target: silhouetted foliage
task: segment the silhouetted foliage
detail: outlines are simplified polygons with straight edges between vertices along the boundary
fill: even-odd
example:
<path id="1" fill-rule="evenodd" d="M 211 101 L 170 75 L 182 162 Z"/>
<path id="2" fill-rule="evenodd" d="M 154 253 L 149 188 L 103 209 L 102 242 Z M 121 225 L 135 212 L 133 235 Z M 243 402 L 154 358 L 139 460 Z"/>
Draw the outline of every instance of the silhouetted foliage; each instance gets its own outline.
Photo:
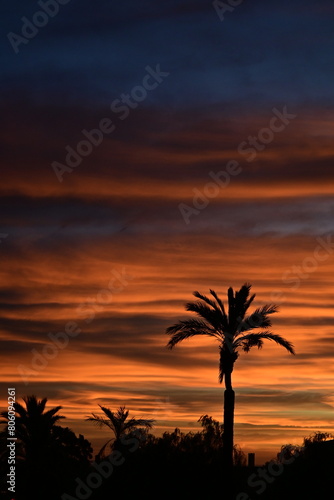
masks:
<path id="1" fill-rule="evenodd" d="M 18 402 L 14 403 L 16 418 L 16 429 L 15 433 L 17 438 L 16 453 L 17 500 L 43 499 L 47 498 L 51 500 L 60 498 L 61 493 L 72 484 L 73 476 L 85 473 L 89 466 L 89 461 L 92 456 L 92 449 L 90 443 L 80 434 L 78 438 L 71 429 L 56 425 L 57 422 L 66 417 L 58 415 L 61 405 L 46 411 L 47 398 L 39 400 L 34 395 L 23 398 L 25 407 Z M 1 456 L 2 467 L 6 470 L 7 453 L 3 452 Z M 1 423 L 8 424 L 7 412 L 1 412 L 3 419 Z M 7 427 L 0 433 L 3 440 L 7 439 Z"/>
<path id="2" fill-rule="evenodd" d="M 334 440 L 328 440 L 332 435 L 318 432 L 305 439 L 303 445 L 296 445 L 288 444 L 281 447 L 276 459 L 268 462 L 261 467 L 254 468 L 249 475 L 243 477 L 238 491 L 248 495 L 250 499 L 257 497 L 266 500 L 276 500 L 285 499 L 290 500 L 301 499 L 309 500 L 329 498 L 334 485 L 332 472 L 334 464 Z"/>
<path id="3" fill-rule="evenodd" d="M 130 456 L 114 478 L 113 487 L 121 491 L 122 481 L 126 481 L 126 477 L 131 477 L 131 484 L 140 486 L 140 493 L 147 498 L 156 498 L 157 492 L 162 491 L 165 495 L 169 494 L 175 497 L 176 491 L 181 489 L 186 492 L 186 498 L 199 498 L 201 494 L 210 499 L 217 487 L 217 478 L 221 481 L 225 478 L 222 470 L 223 450 L 223 429 L 221 424 L 208 415 L 202 415 L 198 421 L 201 425 L 202 429 L 195 432 L 191 431 L 186 433 L 177 428 L 170 432 L 164 432 L 160 438 L 148 433 L 145 440 L 135 453 Z M 234 456 L 236 466 L 244 465 L 246 461 L 245 454 L 236 446 Z M 128 495 L 136 493 L 136 488 L 127 485 L 127 491 Z"/>
<path id="4" fill-rule="evenodd" d="M 100 427 L 106 426 L 112 431 L 113 435 L 101 448 L 96 458 L 99 460 L 105 456 L 107 446 L 109 445 L 111 449 L 118 447 L 119 448 L 122 444 L 122 440 L 121 438 L 137 429 L 142 427 L 147 430 L 152 428 L 154 423 L 154 419 L 142 419 L 128 418 L 129 412 L 124 406 L 119 408 L 114 412 L 107 408 L 99 405 L 105 416 L 101 416 L 94 413 L 93 412 L 92 417 L 87 417 L 86 420 L 94 423 Z"/>
<path id="5" fill-rule="evenodd" d="M 61 406 L 46 410 L 46 399 L 38 401 L 35 396 L 24 397 L 25 407 L 16 403 L 18 447 L 16 500 L 67 500 L 77 498 L 78 486 L 81 493 L 91 500 L 106 500 L 120 494 L 125 498 L 136 497 L 154 499 L 161 496 L 177 497 L 176 491 L 182 492 L 182 498 L 213 498 L 224 484 L 223 498 L 237 498 L 240 493 L 243 499 L 248 494 L 250 499 L 260 496 L 262 500 L 294 499 L 313 500 L 319 498 L 327 498 L 326 494 L 333 490 L 334 443 L 333 436 L 326 432 L 317 432 L 305 438 L 302 445 L 284 445 L 276 459 L 269 462 L 261 468 L 255 467 L 251 469 L 245 466 L 247 458 L 237 445 L 233 449 L 234 467 L 232 472 L 222 470 L 224 439 L 223 426 L 206 413 L 197 420 L 202 428 L 194 432 L 183 433 L 178 427 L 171 432 L 165 432 L 160 438 L 148 433 L 153 421 L 145 419 L 130 419 L 127 410 L 123 407 L 112 413 L 114 419 L 107 427 L 113 431 L 114 435 L 110 456 L 99 457 L 99 462 L 92 462 L 92 449 L 90 443 L 81 435 L 77 436 L 69 428 L 56 425 L 62 416 L 58 415 Z M 5 500 L 13 498 L 6 493 L 7 456 L 6 452 L 7 428 L 0 433 L 1 453 L 1 497 Z M 101 428 L 105 417 L 94 415 L 93 419 L 98 418 Z M 7 413 L 2 411 L 3 423 L 7 423 Z M 108 461 L 113 453 L 116 461 Z M 39 432 L 45 441 L 40 442 Z M 87 481 L 90 476 L 94 481 Z M 143 427 L 136 427 L 138 423 Z"/>
<path id="6" fill-rule="evenodd" d="M 151 444 L 164 449 L 168 453 L 180 453 L 200 456 L 208 465 L 216 460 L 222 460 L 223 448 L 223 426 L 217 421 L 210 416 L 206 415 L 202 415 L 198 421 L 202 425 L 203 431 L 183 433 L 177 428 L 171 433 L 165 432 L 161 438 L 151 438 Z M 245 465 L 246 459 L 244 454 L 239 447 L 234 446 L 234 461 L 235 465 Z"/>

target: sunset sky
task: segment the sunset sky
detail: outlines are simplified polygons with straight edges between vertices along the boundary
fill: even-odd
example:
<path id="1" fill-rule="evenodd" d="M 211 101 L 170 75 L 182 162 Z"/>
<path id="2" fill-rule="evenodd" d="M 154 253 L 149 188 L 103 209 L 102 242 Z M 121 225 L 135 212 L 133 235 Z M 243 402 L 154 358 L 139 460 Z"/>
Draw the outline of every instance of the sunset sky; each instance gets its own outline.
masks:
<path id="1" fill-rule="evenodd" d="M 64 424 L 91 440 L 94 447 L 105 441 L 105 433 L 83 420 L 101 404 L 114 409 L 125 404 L 134 416 L 156 418 L 155 435 L 179 426 L 184 432 L 199 429 L 198 418 L 206 413 L 222 421 L 223 387 L 218 382 L 218 343 L 205 337 L 183 342 L 172 351 L 167 349 L 166 327 L 189 316 L 184 307 L 196 289 L 206 295 L 212 287 L 225 302 L 227 289 L 249 282 L 256 296 L 254 307 L 269 303 L 279 304 L 279 312 L 273 316 L 273 330 L 295 344 L 296 357 L 270 342 L 239 357 L 232 376 L 236 393 L 235 440 L 245 452 L 255 451 L 259 462 L 276 455 L 282 444 L 297 443 L 316 430 L 334 432 L 334 161 L 334 72 L 333 1 L 245 1 L 219 17 L 211 0 L 140 1 L 70 0 L 51 15 L 37 15 L 43 2 L 13 0 L 2 7 L 1 151 L 0 288 L 1 326 L 0 334 L 1 408 L 6 407 L 7 387 L 16 387 L 17 398 L 32 394 L 49 399 L 49 406 L 63 405 Z M 61 334 L 66 329 L 72 328 L 72 336 Z"/>

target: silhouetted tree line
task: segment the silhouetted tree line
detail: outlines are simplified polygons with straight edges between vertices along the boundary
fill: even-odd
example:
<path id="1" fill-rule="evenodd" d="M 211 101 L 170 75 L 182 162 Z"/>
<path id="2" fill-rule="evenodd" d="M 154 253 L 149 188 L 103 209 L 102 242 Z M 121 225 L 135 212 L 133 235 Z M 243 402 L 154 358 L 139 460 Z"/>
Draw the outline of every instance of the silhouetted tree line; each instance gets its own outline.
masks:
<path id="1" fill-rule="evenodd" d="M 100 405 L 103 415 L 93 414 L 86 419 L 109 431 L 109 439 L 94 458 L 92 446 L 82 435 L 77 436 L 71 429 L 58 425 L 65 416 L 59 415 L 60 406 L 46 410 L 46 398 L 39 400 L 33 395 L 24 398 L 25 406 L 15 402 L 16 422 L 16 495 L 8 494 L 6 481 L 8 472 L 7 425 L 0 434 L 1 450 L 0 460 L 1 474 L 1 498 L 21 500 L 79 500 L 83 499 L 106 500 L 120 493 L 126 498 L 133 496 L 148 499 L 171 495 L 175 498 L 212 498 L 221 487 L 222 498 L 239 498 L 250 500 L 254 498 L 269 499 L 307 499 L 326 498 L 325 493 L 333 487 L 334 443 L 329 433 L 317 433 L 305 439 L 302 446 L 285 445 L 275 459 L 261 467 L 247 468 L 245 455 L 237 445 L 233 450 L 234 471 L 224 472 L 224 430 L 221 424 L 208 415 L 200 416 L 201 431 L 184 433 L 177 428 L 158 437 L 149 432 L 153 425 L 154 420 L 130 418 L 128 410 L 123 406 L 114 411 Z M 8 423 L 7 412 L 1 412 L 3 425 Z"/>
<path id="2" fill-rule="evenodd" d="M 258 498 L 265 500 L 311 500 L 332 498 L 334 489 L 334 436 L 325 432 L 317 432 L 304 439 L 302 446 L 289 444 L 282 446 L 281 451 L 277 454 L 277 458 L 268 462 L 262 467 L 254 468 L 251 475 L 244 482 L 242 491 L 248 493 L 249 499 Z"/>
<path id="3" fill-rule="evenodd" d="M 192 478 L 196 470 L 198 479 L 207 477 L 209 472 L 220 468 L 223 458 L 223 426 L 208 415 L 203 415 L 199 420 L 203 430 L 196 432 L 183 433 L 177 428 L 172 432 L 166 432 L 159 438 L 149 432 L 155 420 L 130 418 L 129 412 L 125 407 L 121 407 L 114 412 L 100 405 L 103 415 L 93 414 L 86 419 L 109 431 L 110 437 L 93 460 L 93 450 L 91 445 L 82 435 L 78 436 L 67 427 L 60 426 L 59 422 L 66 417 L 59 414 L 61 406 L 46 410 L 47 398 L 39 400 L 34 395 L 23 398 L 25 406 L 15 402 L 16 421 L 15 472 L 16 479 L 15 496 L 17 500 L 45 499 L 54 500 L 71 500 L 77 498 L 107 499 L 111 491 L 122 491 L 125 487 L 128 494 L 140 491 L 148 495 L 166 481 L 170 474 L 179 476 L 179 480 Z M 7 491 L 8 460 L 7 433 L 8 416 L 4 410 L 1 415 L 6 426 L 0 434 L 1 450 L 0 460 L 1 474 L 1 498 L 10 499 L 14 496 Z M 245 465 L 245 455 L 236 445 L 234 451 L 234 460 L 236 465 Z M 168 480 L 165 490 L 172 485 L 173 481 Z"/>

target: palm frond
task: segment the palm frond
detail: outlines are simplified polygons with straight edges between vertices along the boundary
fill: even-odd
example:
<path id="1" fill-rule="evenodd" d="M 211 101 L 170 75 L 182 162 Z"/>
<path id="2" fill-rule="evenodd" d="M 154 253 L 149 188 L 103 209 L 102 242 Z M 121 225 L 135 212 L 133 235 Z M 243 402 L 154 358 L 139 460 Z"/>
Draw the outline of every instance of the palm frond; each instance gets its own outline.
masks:
<path id="1" fill-rule="evenodd" d="M 47 402 L 47 398 L 46 397 L 41 400 L 38 401 L 37 397 L 34 395 L 29 395 L 31 396 L 27 396 L 23 397 L 23 401 L 25 402 L 27 410 L 30 413 L 38 413 L 42 414 L 45 408 Z"/>
<path id="2" fill-rule="evenodd" d="M 242 332 L 249 331 L 256 328 L 267 328 L 272 326 L 271 319 L 267 316 L 278 312 L 278 306 L 273 304 L 269 305 L 265 305 L 256 309 L 253 313 L 248 316 L 241 321 L 238 326 L 238 333 Z"/>
<path id="3" fill-rule="evenodd" d="M 203 335 L 214 336 L 213 334 L 205 332 L 187 331 L 182 331 L 184 332 L 180 332 L 173 334 L 172 338 L 168 341 L 167 347 L 171 349 L 177 344 L 182 341 L 194 336 L 199 335 Z"/>
<path id="4" fill-rule="evenodd" d="M 224 305 L 220 298 L 219 298 L 217 294 L 214 290 L 210 289 L 210 292 L 213 297 L 214 297 L 220 308 L 224 319 L 226 323 L 226 327 L 227 325 L 227 317 Z"/>
<path id="5" fill-rule="evenodd" d="M 126 422 L 124 426 L 124 430 L 130 430 L 134 429 L 138 427 L 144 427 L 148 429 L 152 428 L 156 420 L 152 419 L 138 419 L 132 418 L 127 422 Z"/>
<path id="6" fill-rule="evenodd" d="M 43 413 L 44 412 L 47 401 L 47 398 L 46 397 L 41 400 L 37 402 L 37 397 L 36 400 L 40 413 Z M 61 408 L 60 406 L 59 408 Z M 34 396 L 33 397 L 34 399 Z"/>
<path id="7" fill-rule="evenodd" d="M 212 328 L 208 326 L 205 322 L 197 319 L 181 320 L 176 324 L 171 326 L 166 329 L 166 334 L 172 335 L 167 345 L 171 349 L 178 343 L 184 340 L 197 335 L 207 335 L 221 340 L 221 336 Z"/>
<path id="8" fill-rule="evenodd" d="M 14 404 L 15 410 L 21 418 L 25 418 L 27 414 L 27 412 L 26 410 L 20 403 L 16 402 Z"/>
<path id="9" fill-rule="evenodd" d="M 205 302 L 206 304 L 211 306 L 212 308 L 217 309 L 217 307 L 216 303 L 206 296 L 197 291 L 196 291 L 192 293 L 194 294 L 193 295 L 198 298 Z"/>
<path id="10" fill-rule="evenodd" d="M 242 349 L 246 352 L 249 352 L 252 347 L 256 347 L 260 350 L 263 346 L 263 339 L 259 338 L 258 337 L 256 334 L 252 334 L 252 336 L 248 339 L 243 341 L 241 345 L 242 345 Z"/>
<path id="11" fill-rule="evenodd" d="M 104 424 L 113 430 L 113 428 L 110 421 L 94 413 L 92 413 L 92 416 L 87 416 L 85 420 L 88 421 L 90 421 L 97 425 L 98 427 L 102 427 Z"/>
<path id="12" fill-rule="evenodd" d="M 235 302 L 236 308 L 239 313 L 243 312 L 245 310 L 245 306 L 250 292 L 251 286 L 249 283 L 245 283 L 240 289 L 239 291 L 236 291 L 235 296 Z"/>
<path id="13" fill-rule="evenodd" d="M 214 330 L 205 322 L 201 320 L 193 318 L 192 318 L 185 320 L 181 320 L 177 323 L 167 328 L 166 331 L 167 334 L 172 334 L 180 331 L 187 330 L 195 330 L 197 334 L 198 333 L 201 333 L 202 330 L 214 333 Z"/>
<path id="14" fill-rule="evenodd" d="M 294 348 L 293 344 L 288 341 L 280 335 L 269 332 L 263 332 L 261 333 L 254 333 L 245 335 L 237 338 L 234 342 L 234 348 L 241 347 L 247 352 L 249 351 L 251 347 L 256 346 L 259 348 L 261 348 L 264 340 L 271 340 L 282 346 L 292 354 L 295 354 Z"/>
<path id="15" fill-rule="evenodd" d="M 255 299 L 256 295 L 257 294 L 254 294 L 246 301 L 245 306 L 245 312 L 246 312 L 253 301 Z"/>
<path id="16" fill-rule="evenodd" d="M 250 291 L 252 285 L 246 282 L 240 289 L 240 290 L 235 292 L 235 311 L 236 321 L 233 325 L 234 329 L 238 332 L 240 323 L 242 322 L 248 309 L 250 305 L 253 301 L 256 295 L 254 294 L 249 297 Z"/>
<path id="17" fill-rule="evenodd" d="M 43 418 L 49 419 L 54 422 L 58 421 L 60 419 L 66 418 L 65 416 L 57 415 L 56 414 L 61 408 L 62 410 L 62 406 L 58 406 L 49 410 L 43 414 Z"/>
<path id="18" fill-rule="evenodd" d="M 100 425 L 104 424 L 104 418 L 99 416 L 94 413 L 92 413 L 92 416 L 88 416 L 84 419 L 87 421 L 91 421 Z"/>
<path id="19" fill-rule="evenodd" d="M 191 302 L 186 304 L 186 310 L 191 312 L 195 312 L 199 316 L 205 320 L 216 330 L 223 331 L 224 327 L 223 322 L 223 317 L 221 312 L 217 307 L 214 309 L 210 308 L 205 304 L 201 302 L 197 301 L 198 302 Z"/>
<path id="20" fill-rule="evenodd" d="M 108 408 L 101 405 L 99 405 L 101 409 L 108 419 L 114 424 L 119 421 L 123 421 L 127 418 L 128 414 L 128 411 L 125 411 L 125 407 L 120 407 L 115 413 Z"/>
<path id="21" fill-rule="evenodd" d="M 236 319 L 235 302 L 234 291 L 232 287 L 230 287 L 227 292 L 228 298 L 228 322 L 229 328 L 230 330 L 234 330 Z"/>

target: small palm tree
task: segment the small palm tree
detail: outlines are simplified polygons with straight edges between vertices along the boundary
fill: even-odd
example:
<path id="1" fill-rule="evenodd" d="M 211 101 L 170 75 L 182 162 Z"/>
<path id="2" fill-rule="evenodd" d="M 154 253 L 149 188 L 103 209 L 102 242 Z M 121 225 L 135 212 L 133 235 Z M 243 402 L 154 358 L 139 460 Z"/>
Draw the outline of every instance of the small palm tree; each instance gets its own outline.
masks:
<path id="1" fill-rule="evenodd" d="M 14 402 L 15 418 L 15 429 L 17 460 L 17 475 L 20 479 L 17 484 L 17 492 L 18 498 L 34 498 L 34 500 L 43 500 L 47 498 L 56 498 L 56 494 L 61 494 L 61 485 L 66 475 L 57 462 L 57 451 L 62 449 L 62 443 L 55 437 L 63 429 L 56 423 L 65 417 L 57 414 L 62 406 L 56 407 L 46 410 L 47 397 L 40 400 L 34 395 L 23 397 L 24 405 Z M 6 429 L 1 434 L 1 438 L 5 438 L 9 421 L 7 412 L 3 411 L 0 415 L 3 419 L 0 423 L 7 424 Z M 52 495 L 50 491 L 50 486 L 57 477 L 57 485 L 53 487 Z"/>
<path id="2" fill-rule="evenodd" d="M 128 418 L 130 412 L 123 406 L 118 408 L 116 412 L 111 411 L 110 409 L 99 405 L 105 416 L 99 416 L 92 412 L 92 417 L 87 417 L 86 420 L 93 422 L 100 427 L 107 426 L 112 432 L 114 436 L 106 442 L 98 453 L 98 457 L 101 458 L 104 456 L 105 450 L 108 444 L 112 442 L 111 446 L 114 446 L 120 442 L 123 435 L 128 434 L 140 427 L 143 427 L 147 430 L 152 428 L 155 421 L 152 419 L 142 419 Z"/>
<path id="3" fill-rule="evenodd" d="M 224 404 L 224 451 L 225 463 L 228 468 L 233 466 L 233 437 L 235 396 L 232 386 L 232 373 L 235 362 L 239 355 L 239 349 L 249 352 L 252 347 L 262 348 L 264 340 L 271 340 L 288 350 L 291 354 L 295 354 L 292 344 L 279 335 L 270 332 L 266 329 L 271 326 L 270 315 L 278 311 L 277 305 L 265 305 L 256 309 L 251 315 L 245 315 L 256 294 L 250 295 L 251 284 L 246 283 L 236 292 L 230 287 L 227 294 L 228 298 L 228 312 L 226 313 L 224 305 L 214 290 L 210 290 L 212 299 L 196 291 L 194 295 L 199 301 L 187 303 L 186 310 L 196 313 L 201 319 L 194 318 L 181 321 L 165 330 L 171 337 L 167 345 L 171 349 L 180 342 L 193 336 L 202 335 L 210 336 L 218 340 L 220 352 L 219 369 L 219 382 L 225 381 Z M 248 333 L 255 329 L 263 330 L 256 333 Z"/>
<path id="4" fill-rule="evenodd" d="M 16 414 L 16 435 L 23 448 L 23 454 L 27 461 L 40 459 L 43 455 L 42 450 L 46 449 L 52 436 L 52 432 L 55 425 L 59 420 L 66 417 L 57 414 L 62 407 L 57 406 L 45 412 L 47 397 L 40 400 L 34 395 L 22 397 L 26 407 L 15 401 L 14 406 Z M 7 412 L 1 412 L 0 416 L 6 419 L 0 422 L 8 424 L 8 417 Z"/>

